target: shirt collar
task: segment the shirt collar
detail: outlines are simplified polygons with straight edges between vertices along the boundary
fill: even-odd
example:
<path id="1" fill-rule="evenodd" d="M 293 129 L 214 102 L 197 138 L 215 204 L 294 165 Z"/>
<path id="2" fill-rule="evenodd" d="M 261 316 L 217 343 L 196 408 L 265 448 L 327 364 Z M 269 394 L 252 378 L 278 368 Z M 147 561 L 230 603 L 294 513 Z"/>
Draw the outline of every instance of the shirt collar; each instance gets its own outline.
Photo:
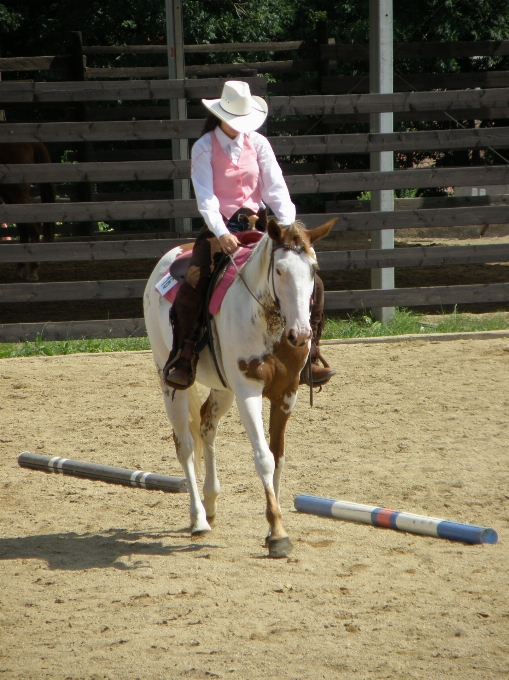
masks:
<path id="1" fill-rule="evenodd" d="M 218 140 L 223 148 L 227 146 L 233 147 L 238 146 L 242 146 L 244 137 L 244 133 L 240 132 L 233 140 L 227 135 L 223 132 L 219 125 L 215 129 L 215 133 Z"/>

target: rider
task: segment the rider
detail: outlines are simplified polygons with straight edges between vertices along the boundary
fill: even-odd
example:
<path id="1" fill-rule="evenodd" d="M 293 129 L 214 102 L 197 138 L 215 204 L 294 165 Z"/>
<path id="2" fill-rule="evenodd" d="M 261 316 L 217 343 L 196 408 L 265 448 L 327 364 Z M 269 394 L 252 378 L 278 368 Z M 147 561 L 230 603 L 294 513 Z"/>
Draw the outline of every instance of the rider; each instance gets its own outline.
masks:
<path id="1" fill-rule="evenodd" d="M 268 140 L 255 131 L 263 124 L 267 116 L 268 106 L 261 97 L 251 95 L 248 83 L 239 81 L 225 82 L 221 99 L 201 100 L 209 111 L 202 135 L 192 148 L 191 176 L 199 209 L 206 223 L 198 235 L 187 272 L 170 312 L 170 317 L 173 329 L 173 347 L 163 371 L 165 382 L 175 389 L 185 389 L 193 384 L 198 356 L 193 350 L 199 336 L 202 305 L 205 297 L 211 274 L 222 253 L 231 254 L 240 246 L 235 234 L 250 228 L 249 217 L 258 215 L 257 229 L 265 231 L 267 224 L 266 204 L 272 209 L 280 224 L 288 225 L 294 222 L 296 213 L 280 168 Z M 331 368 L 318 362 L 318 346 L 323 328 L 323 282 L 316 276 L 311 315 L 312 339 L 312 370 L 313 384 L 323 385 L 336 373 Z M 300 382 L 308 382 L 308 377 L 303 372 Z"/>

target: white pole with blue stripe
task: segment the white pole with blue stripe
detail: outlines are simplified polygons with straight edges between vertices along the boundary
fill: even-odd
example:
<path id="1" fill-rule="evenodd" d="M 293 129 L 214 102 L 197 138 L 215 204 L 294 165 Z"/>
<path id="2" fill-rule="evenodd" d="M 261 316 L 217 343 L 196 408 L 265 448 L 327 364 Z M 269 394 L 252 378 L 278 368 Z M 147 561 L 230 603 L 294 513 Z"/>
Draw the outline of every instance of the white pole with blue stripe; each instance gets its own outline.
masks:
<path id="1" fill-rule="evenodd" d="M 294 505 L 299 512 L 356 522 L 429 536 L 443 538 L 473 544 L 489 543 L 494 544 L 498 542 L 498 536 L 495 529 L 471 525 L 384 508 L 349 502 L 306 495 L 300 495 L 295 498 Z"/>

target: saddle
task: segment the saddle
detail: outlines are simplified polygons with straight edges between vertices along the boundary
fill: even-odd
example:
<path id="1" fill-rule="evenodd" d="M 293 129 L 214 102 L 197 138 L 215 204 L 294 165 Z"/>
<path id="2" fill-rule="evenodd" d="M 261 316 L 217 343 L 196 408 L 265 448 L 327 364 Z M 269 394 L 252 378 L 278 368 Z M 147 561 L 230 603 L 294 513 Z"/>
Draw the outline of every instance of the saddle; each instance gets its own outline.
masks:
<path id="1" fill-rule="evenodd" d="M 249 258 L 253 245 L 259 242 L 264 233 L 253 230 L 249 230 L 244 232 L 235 234 L 242 247 L 234 255 L 236 267 L 232 264 L 230 256 L 223 254 L 215 268 L 210 281 L 208 291 L 206 296 L 209 301 L 211 315 L 218 313 L 225 295 L 237 275 L 237 269 L 241 268 Z M 192 244 L 186 244 L 181 252 L 174 261 L 165 275 L 156 286 L 156 290 L 172 304 L 186 275 L 192 254 Z"/>
<path id="2" fill-rule="evenodd" d="M 241 245 L 233 256 L 223 254 L 215 267 L 210 280 L 202 310 L 202 317 L 197 321 L 200 328 L 199 339 L 194 348 L 194 353 L 199 354 L 207 345 L 210 349 L 216 370 L 223 385 L 227 387 L 218 363 L 216 349 L 211 324 L 213 316 L 218 313 L 226 293 L 237 276 L 238 270 L 246 263 L 250 256 L 254 245 L 262 238 L 263 232 L 256 230 L 250 229 L 234 234 Z M 184 280 L 189 266 L 192 253 L 192 243 L 180 253 L 170 267 L 167 273 L 156 286 L 156 290 L 171 303 L 173 303 L 180 287 Z M 233 265 L 231 257 L 236 261 Z"/>

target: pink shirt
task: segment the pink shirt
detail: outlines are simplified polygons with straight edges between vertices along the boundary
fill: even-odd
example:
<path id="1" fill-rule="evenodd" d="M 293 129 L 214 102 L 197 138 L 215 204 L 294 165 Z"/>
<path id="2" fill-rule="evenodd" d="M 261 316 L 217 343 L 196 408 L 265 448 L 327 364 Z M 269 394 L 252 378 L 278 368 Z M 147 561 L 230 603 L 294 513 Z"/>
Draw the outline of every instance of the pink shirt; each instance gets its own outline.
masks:
<path id="1" fill-rule="evenodd" d="M 247 148 L 252 146 L 256 155 L 259 174 L 258 179 L 259 196 L 253 192 L 249 195 L 256 210 L 263 205 L 269 205 L 280 224 L 289 224 L 295 221 L 295 207 L 291 199 L 279 165 L 268 140 L 258 132 L 241 133 L 232 140 L 218 127 L 215 130 L 202 136 L 193 146 L 191 175 L 199 210 L 210 230 L 218 237 L 228 232 L 221 216 L 222 212 L 219 200 L 215 193 L 212 161 L 214 138 L 233 165 L 240 165 L 244 151 L 244 140 L 248 139 Z M 236 203 L 235 194 L 232 201 Z"/>

